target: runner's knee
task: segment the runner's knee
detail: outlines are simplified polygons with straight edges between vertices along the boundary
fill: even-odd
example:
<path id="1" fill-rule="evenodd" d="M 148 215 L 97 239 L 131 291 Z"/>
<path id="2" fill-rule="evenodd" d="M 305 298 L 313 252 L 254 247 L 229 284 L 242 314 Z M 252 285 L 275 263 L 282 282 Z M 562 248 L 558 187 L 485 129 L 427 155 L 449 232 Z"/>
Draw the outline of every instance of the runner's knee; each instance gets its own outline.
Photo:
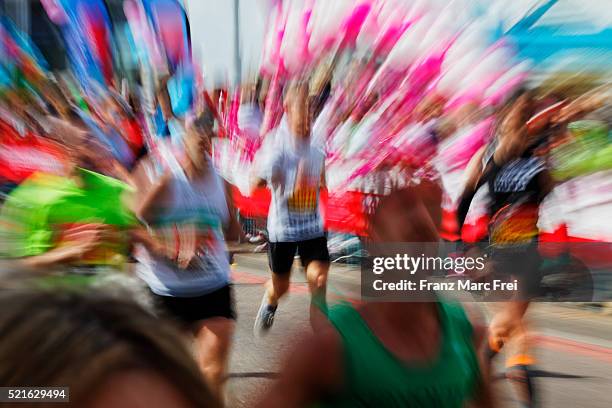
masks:
<path id="1" fill-rule="evenodd" d="M 312 289 L 319 290 L 325 288 L 327 279 L 327 271 L 319 269 L 315 270 L 311 270 L 307 271 L 307 278 L 309 285 Z"/>
<path id="2" fill-rule="evenodd" d="M 326 273 L 322 273 L 318 275 L 315 282 L 316 284 L 316 289 L 321 289 L 325 287 L 326 285 L 327 278 L 327 274 Z"/>

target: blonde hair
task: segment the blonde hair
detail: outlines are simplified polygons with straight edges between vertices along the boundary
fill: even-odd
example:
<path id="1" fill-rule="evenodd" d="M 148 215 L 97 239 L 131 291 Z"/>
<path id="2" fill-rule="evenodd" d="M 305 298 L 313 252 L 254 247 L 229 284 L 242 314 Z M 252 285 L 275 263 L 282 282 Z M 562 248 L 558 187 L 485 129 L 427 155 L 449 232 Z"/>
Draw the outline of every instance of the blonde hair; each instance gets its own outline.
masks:
<path id="1" fill-rule="evenodd" d="M 56 288 L 52 290 L 24 287 L 0 290 L 0 331 L 3 336 L 0 352 L 0 385 L 5 386 L 69 386 L 71 404 L 77 406 L 90 397 L 99 385 L 114 374 L 131 370 L 150 370 L 164 378 L 195 406 L 215 407 L 220 406 L 203 379 L 199 370 L 180 334 L 169 324 L 159 320 L 134 303 L 120 298 L 121 293 L 94 293 L 83 290 Z"/>

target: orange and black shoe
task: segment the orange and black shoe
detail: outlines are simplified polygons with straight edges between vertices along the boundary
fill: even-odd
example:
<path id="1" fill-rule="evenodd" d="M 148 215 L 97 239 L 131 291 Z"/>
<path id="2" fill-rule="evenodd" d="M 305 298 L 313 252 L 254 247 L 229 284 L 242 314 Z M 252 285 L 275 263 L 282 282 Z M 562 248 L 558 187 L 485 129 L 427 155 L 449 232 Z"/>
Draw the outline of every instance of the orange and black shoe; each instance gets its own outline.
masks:
<path id="1" fill-rule="evenodd" d="M 506 378 L 511 381 L 522 407 L 527 408 L 533 408 L 537 406 L 536 394 L 536 390 L 534 382 L 534 370 L 532 364 L 515 364 L 517 365 L 508 366 L 506 370 Z"/>

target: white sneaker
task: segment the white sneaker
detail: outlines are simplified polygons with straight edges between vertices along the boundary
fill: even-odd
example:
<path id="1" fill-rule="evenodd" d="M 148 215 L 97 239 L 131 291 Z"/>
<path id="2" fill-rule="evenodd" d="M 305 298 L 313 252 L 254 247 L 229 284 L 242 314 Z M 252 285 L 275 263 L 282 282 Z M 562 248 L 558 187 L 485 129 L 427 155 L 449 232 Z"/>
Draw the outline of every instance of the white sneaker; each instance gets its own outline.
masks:
<path id="1" fill-rule="evenodd" d="M 273 306 L 268 304 L 267 290 L 266 290 L 263 297 L 255 319 L 253 330 L 256 337 L 260 337 L 266 334 L 272 326 L 274 321 L 275 314 L 278 306 Z"/>

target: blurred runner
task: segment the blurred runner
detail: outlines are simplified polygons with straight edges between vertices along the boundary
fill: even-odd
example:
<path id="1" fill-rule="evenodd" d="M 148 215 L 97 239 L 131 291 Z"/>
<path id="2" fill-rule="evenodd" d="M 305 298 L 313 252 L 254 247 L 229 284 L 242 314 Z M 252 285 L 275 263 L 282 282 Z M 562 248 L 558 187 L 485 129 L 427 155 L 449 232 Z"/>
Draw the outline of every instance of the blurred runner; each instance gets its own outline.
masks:
<path id="1" fill-rule="evenodd" d="M 505 341 L 512 337 L 515 341 L 517 351 L 507 362 L 508 374 L 517 389 L 520 399 L 525 406 L 532 406 L 535 402 L 535 391 L 531 373 L 534 362 L 528 342 L 522 320 L 532 297 L 537 295 L 540 281 L 539 270 L 541 260 L 537 246 L 538 229 L 537 225 L 539 204 L 551 188 L 551 181 L 542 158 L 533 155 L 540 141 L 527 137 L 526 122 L 534 113 L 533 96 L 522 90 L 518 95 L 511 99 L 501 117 L 494 140 L 472 160 L 481 160 L 482 172 L 474 177 L 475 172 L 469 173 L 465 189 L 461 197 L 458 213 L 460 228 L 463 223 L 473 197 L 480 186 L 487 184 L 491 198 L 490 209 L 492 216 L 489 226 L 489 238 L 494 272 L 507 279 L 511 277 L 519 280 L 520 293 L 517 299 L 504 305 L 502 312 L 497 314 L 491 323 L 489 345 L 492 353 L 498 352 Z"/>
<path id="2" fill-rule="evenodd" d="M 137 204 L 136 214 L 151 227 L 146 231 L 141 231 L 137 237 L 143 243 L 136 256 L 139 262 L 137 268 L 138 274 L 150 287 L 155 302 L 161 312 L 181 323 L 185 330 L 195 337 L 196 356 L 202 371 L 209 381 L 216 395 L 221 398 L 225 380 L 231 341 L 234 330 L 236 316 L 230 276 L 230 264 L 224 240 L 224 229 L 226 238 L 238 239 L 239 229 L 223 179 L 216 172 L 211 162 L 210 153 L 214 119 L 208 111 L 189 125 L 185 142 L 185 156 L 180 158 L 178 168 L 166 168 L 154 184 L 141 185 L 141 199 Z"/>
<path id="3" fill-rule="evenodd" d="M 321 330 L 307 337 L 294 348 L 275 385 L 264 395 L 256 407 L 304 407 L 309 406 L 328 407 L 463 407 L 470 401 L 481 407 L 493 407 L 486 370 L 480 368 L 478 350 L 483 340 L 484 330 L 482 326 L 473 325 L 460 305 L 436 297 L 427 302 L 374 302 L 357 305 L 344 303 L 331 307 L 329 311 L 330 323 L 321 326 Z M 374 243 L 397 242 L 428 243 L 423 248 L 435 250 L 439 239 L 437 231 L 441 216 L 440 206 L 441 192 L 438 186 L 429 182 L 423 182 L 418 186 L 394 192 L 382 200 L 371 221 L 371 236 Z"/>
<path id="4" fill-rule="evenodd" d="M 130 188 L 124 182 L 96 173 L 92 155 L 98 152 L 87 141 L 73 138 L 65 145 L 69 157 L 57 174 L 35 172 L 10 193 L 0 213 L 1 244 L 2 256 L 18 260 L 23 265 L 45 272 L 54 271 L 56 266 L 62 271 L 83 275 L 97 275 L 102 272 L 118 271 L 125 267 L 130 230 L 136 221 L 126 204 Z M 103 157 L 97 156 L 98 160 L 104 161 Z"/>
<path id="5" fill-rule="evenodd" d="M 565 106 L 558 104 L 556 110 L 549 110 L 549 115 L 537 114 L 533 95 L 526 91 L 520 91 L 509 102 L 500 115 L 500 120 L 494 140 L 474 156 L 468 168 L 468 178 L 458 208 L 459 227 L 463 224 L 471 202 L 477 190 L 486 183 L 490 197 L 489 247 L 494 273 L 506 279 L 517 279 L 519 283 L 519 292 L 513 300 L 503 305 L 503 309 L 495 316 L 490 325 L 489 347 L 491 357 L 512 339 L 513 346 L 506 363 L 508 378 L 512 381 L 523 404 L 530 407 L 537 403 L 537 396 L 532 374 L 535 361 L 523 318 L 532 299 L 540 294 L 542 260 L 538 248 L 538 225 L 540 204 L 546 195 L 552 190 L 553 182 L 546 165 L 544 154 L 553 137 L 563 133 L 559 128 L 570 119 L 589 111 L 596 100 L 580 100 Z"/>
<path id="6" fill-rule="evenodd" d="M 319 193 L 325 184 L 325 174 L 324 170 L 325 156 L 323 152 L 311 144 L 307 83 L 292 82 L 286 90 L 284 105 L 286 115 L 274 134 L 270 134 L 266 138 L 275 138 L 276 142 L 270 145 L 270 151 L 262 158 L 263 162 L 255 164 L 257 171 L 253 185 L 257 187 L 268 186 L 272 192 L 272 198 L 268 219 L 269 249 L 269 265 L 272 272 L 272 279 L 268 283 L 254 325 L 254 330 L 259 333 L 265 332 L 272 326 L 280 298 L 288 291 L 290 283 L 290 275 L 296 251 L 304 267 L 312 299 L 311 306 L 311 324 L 317 319 L 318 308 L 325 310 L 325 290 L 330 261 L 327 245 L 327 240 L 320 211 Z"/>

